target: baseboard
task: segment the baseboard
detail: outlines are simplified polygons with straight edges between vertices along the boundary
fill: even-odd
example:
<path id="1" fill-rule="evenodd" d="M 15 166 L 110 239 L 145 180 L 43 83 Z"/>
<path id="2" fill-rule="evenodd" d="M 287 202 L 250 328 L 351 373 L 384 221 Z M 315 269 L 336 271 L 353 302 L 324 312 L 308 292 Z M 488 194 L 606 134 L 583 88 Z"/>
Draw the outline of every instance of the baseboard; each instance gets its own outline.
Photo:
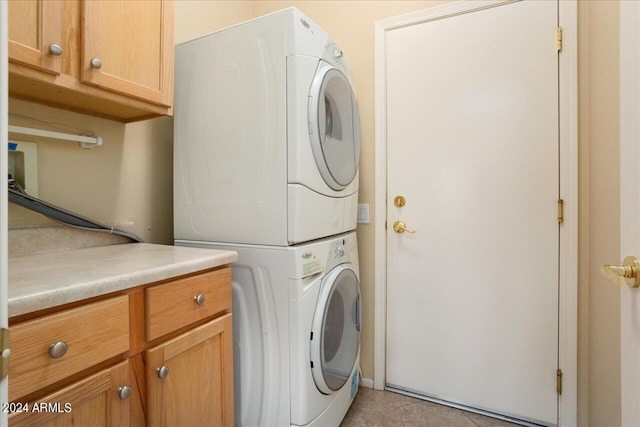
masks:
<path id="1" fill-rule="evenodd" d="M 366 378 L 362 378 L 361 381 L 361 385 L 362 387 L 373 388 L 374 386 L 374 382 L 372 379 Z"/>

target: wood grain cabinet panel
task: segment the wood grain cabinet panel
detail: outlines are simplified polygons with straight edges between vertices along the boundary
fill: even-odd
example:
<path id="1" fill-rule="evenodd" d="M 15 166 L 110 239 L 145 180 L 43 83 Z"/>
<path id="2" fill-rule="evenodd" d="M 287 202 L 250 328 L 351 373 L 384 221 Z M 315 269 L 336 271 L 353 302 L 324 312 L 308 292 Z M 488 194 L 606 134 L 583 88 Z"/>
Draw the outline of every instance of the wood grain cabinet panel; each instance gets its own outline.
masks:
<path id="1" fill-rule="evenodd" d="M 234 424 L 231 292 L 231 267 L 228 265 L 164 283 L 145 285 L 102 297 L 95 302 L 77 302 L 70 308 L 60 307 L 56 312 L 32 313 L 10 325 L 11 358 L 9 376 L 9 398 L 16 408 L 22 403 L 49 405 L 48 411 L 15 413 L 8 418 L 11 426 L 31 425 L 46 426 L 187 426 L 230 427 Z M 50 344 L 63 341 L 67 344 L 66 354 L 52 359 Z M 154 334 L 160 334 L 150 342 L 143 331 L 153 318 Z M 193 301 L 193 295 L 207 295 L 202 304 Z M 123 396 L 120 387 L 131 387 Z M 161 379 L 157 370 L 165 366 Z"/>
<path id="2" fill-rule="evenodd" d="M 232 340 L 232 316 L 228 314 L 194 329 L 178 337 L 151 349 L 146 352 L 148 425 L 157 426 L 189 425 L 194 426 L 234 426 L 233 395 Z M 159 369 L 166 369 L 166 376 L 161 377 Z"/>
<path id="3" fill-rule="evenodd" d="M 123 295 L 117 297 L 34 319 L 12 326 L 10 331 L 11 361 L 9 372 L 9 397 L 11 401 L 125 352 L 129 349 L 129 315 L 128 296 Z M 67 351 L 57 359 L 50 354 L 50 347 L 57 342 L 66 343 Z"/>
<path id="4" fill-rule="evenodd" d="M 148 287 L 145 292 L 146 310 L 146 334 L 149 341 L 185 326 L 219 313 L 231 310 L 231 302 L 232 298 L 230 282 L 231 278 L 231 267 L 227 267 L 205 274 L 194 276 L 164 284 Z"/>
<path id="5" fill-rule="evenodd" d="M 57 106 L 61 106 L 124 121 L 134 121 L 162 115 L 171 115 L 173 99 L 173 0 L 147 0 L 143 1 L 111 0 L 9 0 L 9 90 L 11 95 Z"/>
<path id="6" fill-rule="evenodd" d="M 8 2 L 8 13 L 13 19 L 9 21 L 9 55 L 12 61 L 54 75 L 60 74 L 62 67 L 62 52 L 69 47 L 62 38 L 63 29 L 61 25 L 64 2 L 60 2 L 44 0 L 13 0 Z M 58 52 L 53 48 L 57 45 L 60 49 Z M 49 51 L 50 46 L 55 55 Z"/>
<path id="7" fill-rule="evenodd" d="M 29 412 L 14 413 L 9 416 L 9 425 L 13 427 L 28 426 L 64 427 L 79 426 L 85 427 L 98 426 L 129 426 L 129 406 L 130 398 L 121 399 L 119 393 L 121 387 L 127 386 L 131 387 L 129 363 L 125 361 L 82 380 L 56 392 L 39 399 L 35 402 L 28 402 Z M 38 408 L 33 407 L 38 404 Z"/>
<path id="8" fill-rule="evenodd" d="M 127 95 L 164 106 L 170 107 L 173 79 L 173 4 L 168 1 L 145 1 L 113 0 L 105 1 L 85 0 L 82 10 L 82 53 L 81 80 L 85 83 L 92 84 L 104 89 Z"/>

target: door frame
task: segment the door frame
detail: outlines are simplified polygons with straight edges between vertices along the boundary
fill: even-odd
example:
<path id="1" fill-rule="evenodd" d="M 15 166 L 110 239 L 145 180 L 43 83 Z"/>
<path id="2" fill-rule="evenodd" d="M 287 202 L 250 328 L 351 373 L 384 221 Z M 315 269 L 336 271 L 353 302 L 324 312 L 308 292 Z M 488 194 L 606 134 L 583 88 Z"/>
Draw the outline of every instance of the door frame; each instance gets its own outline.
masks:
<path id="1" fill-rule="evenodd" d="M 637 163 L 640 158 L 638 117 L 640 113 L 640 83 L 638 77 L 640 70 L 640 42 L 637 37 L 640 32 L 640 5 L 636 2 L 621 2 L 620 9 L 620 163 L 620 253 L 623 257 L 628 255 L 639 256 L 640 228 L 636 216 L 640 209 L 640 196 Z M 621 365 L 621 421 L 623 426 L 636 426 L 640 421 L 640 409 L 636 403 L 640 391 L 640 368 L 637 362 L 640 351 L 640 340 L 637 336 L 638 323 L 636 313 L 639 300 L 638 290 L 623 286 L 620 291 Z"/>
<path id="2" fill-rule="evenodd" d="M 578 296 L 577 292 L 578 274 L 578 101 L 577 46 L 577 0 L 558 1 L 559 26 L 563 29 L 562 51 L 559 57 L 559 112 L 560 196 L 564 201 L 564 222 L 560 225 L 559 272 L 559 345 L 558 365 L 562 372 L 562 394 L 558 396 L 558 426 L 577 426 L 577 344 Z M 412 25 L 512 3 L 515 0 L 471 1 L 456 2 L 375 22 L 375 210 L 377 214 L 374 221 L 375 257 L 374 286 L 375 290 L 374 317 L 374 388 L 384 390 L 386 381 L 386 314 L 387 274 L 386 243 L 387 175 L 386 70 L 386 32 Z"/>
<path id="3" fill-rule="evenodd" d="M 8 141 L 8 9 L 7 2 L 0 1 L 0 148 L 0 176 L 7 177 L 8 152 L 6 148 Z M 8 222 L 8 190 L 7 185 L 2 185 L 0 189 L 0 312 L 0 328 L 8 328 Z M 0 379 L 0 402 L 8 402 L 8 378 Z M 7 426 L 7 413 L 0 411 L 0 426 Z"/>

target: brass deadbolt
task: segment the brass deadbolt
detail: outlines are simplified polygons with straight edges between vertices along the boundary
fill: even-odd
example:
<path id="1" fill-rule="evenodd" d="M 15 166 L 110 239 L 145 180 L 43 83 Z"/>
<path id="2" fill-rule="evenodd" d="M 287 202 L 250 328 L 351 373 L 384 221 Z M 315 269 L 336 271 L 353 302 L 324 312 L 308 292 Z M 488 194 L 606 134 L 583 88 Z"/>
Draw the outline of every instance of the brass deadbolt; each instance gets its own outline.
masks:
<path id="1" fill-rule="evenodd" d="M 397 207 L 401 207 L 405 206 L 406 202 L 405 196 L 399 195 L 394 198 L 394 205 Z"/>

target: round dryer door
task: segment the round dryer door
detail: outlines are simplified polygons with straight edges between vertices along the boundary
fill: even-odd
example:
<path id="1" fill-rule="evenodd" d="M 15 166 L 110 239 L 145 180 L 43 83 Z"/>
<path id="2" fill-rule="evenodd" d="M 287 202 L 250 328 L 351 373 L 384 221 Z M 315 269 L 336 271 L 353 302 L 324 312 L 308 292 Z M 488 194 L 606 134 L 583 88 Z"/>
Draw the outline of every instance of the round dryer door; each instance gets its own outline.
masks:
<path id="1" fill-rule="evenodd" d="M 357 360 L 360 346 L 360 296 L 358 279 L 350 264 L 343 264 L 336 267 L 327 275 L 323 281 L 313 320 L 311 338 L 311 365 L 313 377 L 317 387 L 323 394 L 330 394 L 341 389 L 349 379 Z"/>
<path id="2" fill-rule="evenodd" d="M 347 79 L 343 73 L 325 61 L 320 60 L 311 86 L 309 105 L 309 129 L 312 148 L 316 163 L 322 177 L 327 185 L 333 190 L 340 191 L 352 182 L 358 170 L 360 151 L 360 127 L 358 111 L 353 91 Z"/>

